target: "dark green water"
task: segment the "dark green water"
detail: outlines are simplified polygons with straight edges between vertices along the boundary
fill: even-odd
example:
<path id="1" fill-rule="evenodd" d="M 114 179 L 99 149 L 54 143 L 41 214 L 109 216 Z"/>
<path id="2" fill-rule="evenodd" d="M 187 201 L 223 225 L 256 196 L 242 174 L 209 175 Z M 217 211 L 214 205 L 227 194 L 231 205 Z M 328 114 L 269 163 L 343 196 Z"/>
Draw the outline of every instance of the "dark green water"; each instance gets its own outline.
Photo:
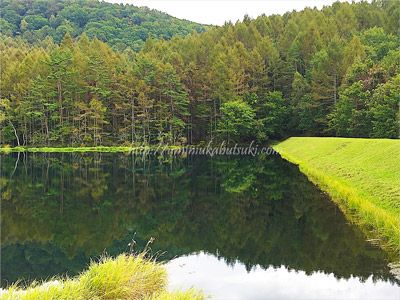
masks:
<path id="1" fill-rule="evenodd" d="M 163 158 L 113 154 L 24 154 L 0 155 L 1 169 L 0 179 L 1 193 L 1 283 L 3 287 L 18 280 L 27 281 L 65 274 L 74 275 L 84 270 L 90 260 L 105 252 L 114 255 L 129 250 L 128 244 L 133 238 L 136 242 L 136 250 L 141 250 L 150 238 L 156 238 L 151 247 L 153 252 L 162 251 L 160 258 L 166 260 L 174 259 L 170 272 L 175 279 L 183 277 L 186 282 L 173 282 L 177 286 L 196 286 L 213 291 L 211 284 L 183 275 L 173 264 L 179 261 L 207 266 L 208 278 L 215 283 L 223 276 L 234 276 L 248 282 L 248 286 L 254 283 L 252 271 L 267 277 L 271 270 L 281 270 L 286 274 L 302 274 L 306 283 L 316 274 L 323 277 L 334 296 L 337 285 L 326 278 L 352 285 L 354 280 L 365 290 L 383 288 L 385 295 L 397 297 L 400 292 L 399 282 L 390 274 L 387 255 L 379 249 L 369 244 L 360 230 L 347 222 L 340 210 L 293 166 L 276 155 L 263 157 L 213 157 Z M 256 294 L 240 294 L 237 299 L 261 299 L 268 291 L 252 287 Z M 225 275 L 213 275 L 212 269 L 224 268 Z M 223 293 L 215 298 L 232 298 Z M 304 285 L 303 290 L 311 288 Z"/>

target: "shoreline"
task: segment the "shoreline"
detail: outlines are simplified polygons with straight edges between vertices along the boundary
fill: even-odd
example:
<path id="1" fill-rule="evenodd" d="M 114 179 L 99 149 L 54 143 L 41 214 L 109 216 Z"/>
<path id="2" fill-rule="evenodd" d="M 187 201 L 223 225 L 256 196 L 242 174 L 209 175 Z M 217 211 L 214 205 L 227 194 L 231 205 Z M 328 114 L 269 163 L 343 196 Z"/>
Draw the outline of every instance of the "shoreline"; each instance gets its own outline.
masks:
<path id="1" fill-rule="evenodd" d="M 166 149 L 170 150 L 179 149 L 184 146 L 166 145 L 160 146 L 137 146 L 133 147 L 129 146 L 94 146 L 72 147 L 18 147 L 0 147 L 0 154 L 14 153 L 21 152 L 36 152 L 59 153 L 82 152 L 112 152 L 110 153 L 124 152 L 145 151 L 161 149 Z"/>
<path id="2" fill-rule="evenodd" d="M 341 164 L 334 161 L 338 157 L 337 153 L 342 151 L 352 143 L 362 143 L 365 139 L 319 138 L 291 138 L 272 147 L 280 154 L 282 158 L 298 166 L 301 172 L 306 175 L 309 179 L 324 192 L 326 192 L 339 207 L 349 221 L 358 225 L 364 233 L 370 242 L 379 246 L 388 253 L 391 259 L 395 261 L 400 261 L 400 216 L 396 214 L 396 206 L 385 199 L 379 197 L 382 192 L 387 194 L 391 192 L 391 189 L 385 190 L 388 186 L 382 187 L 383 191 L 376 191 L 375 195 L 366 189 L 362 189 L 357 181 L 361 177 L 365 176 L 369 180 L 382 181 L 382 178 L 373 177 L 378 173 L 370 174 L 368 171 L 357 168 L 353 170 L 345 163 Z M 314 151 L 304 151 L 307 147 L 314 148 Z M 356 156 L 354 160 L 364 161 Z M 392 143 L 398 143 L 400 150 L 400 140 Z M 328 141 L 329 145 L 325 144 L 323 140 Z M 368 157 L 369 161 L 375 157 Z M 393 187 L 393 192 L 397 195 L 394 189 L 397 187 Z M 334 145 L 336 141 L 338 145 Z M 389 210 L 393 207 L 393 211 Z"/>
<path id="3" fill-rule="evenodd" d="M 23 153 L 27 152 L 36 153 L 87 153 L 91 152 L 106 153 L 120 153 L 149 154 L 159 154 L 186 155 L 215 156 L 222 155 L 245 156 L 270 155 L 274 155 L 278 153 L 270 146 L 266 145 L 259 145 L 253 141 L 247 145 L 235 143 L 236 144 L 228 144 L 223 141 L 219 144 L 213 144 L 210 142 L 206 144 L 188 145 L 170 145 L 164 144 L 140 146 L 135 146 L 131 147 L 127 146 L 104 146 L 82 147 L 6 147 L 0 148 L 0 154 L 17 153 Z"/>

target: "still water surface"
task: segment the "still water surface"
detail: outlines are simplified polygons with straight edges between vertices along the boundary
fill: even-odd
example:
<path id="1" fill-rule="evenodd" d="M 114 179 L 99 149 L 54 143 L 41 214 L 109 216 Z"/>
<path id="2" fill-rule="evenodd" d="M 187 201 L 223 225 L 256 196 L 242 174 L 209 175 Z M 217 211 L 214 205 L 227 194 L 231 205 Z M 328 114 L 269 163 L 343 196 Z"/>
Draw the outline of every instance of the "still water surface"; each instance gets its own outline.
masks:
<path id="1" fill-rule="evenodd" d="M 277 156 L 257 157 L 213 157 L 162 158 L 100 153 L 82 154 L 78 153 L 56 154 L 20 154 L 0 155 L 1 219 L 1 283 L 3 287 L 18 280 L 27 281 L 49 278 L 55 275 L 74 275 L 85 269 L 89 261 L 105 252 L 113 255 L 130 250 L 128 244 L 134 239 L 139 252 L 153 236 L 152 251 L 167 262 L 171 288 L 197 287 L 217 299 L 400 299 L 400 282 L 391 275 L 386 254 L 366 241 L 364 236 L 358 228 L 348 223 L 338 208 L 300 173 L 297 168 Z"/>

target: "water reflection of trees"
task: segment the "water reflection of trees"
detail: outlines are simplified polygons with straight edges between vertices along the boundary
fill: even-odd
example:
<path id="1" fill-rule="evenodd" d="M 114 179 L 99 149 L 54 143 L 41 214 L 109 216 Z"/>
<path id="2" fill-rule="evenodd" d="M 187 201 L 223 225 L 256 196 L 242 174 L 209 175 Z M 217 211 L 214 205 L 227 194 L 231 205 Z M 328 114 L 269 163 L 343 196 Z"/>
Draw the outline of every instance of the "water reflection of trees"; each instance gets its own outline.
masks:
<path id="1" fill-rule="evenodd" d="M 310 273 L 317 270 L 334 274 L 339 278 L 357 276 L 364 280 L 370 276 L 386 279 L 390 278 L 384 253 L 368 245 L 360 231 L 346 222 L 341 212 L 294 167 L 276 157 L 254 158 L 241 158 L 225 157 L 209 159 L 198 157 L 165 160 L 153 158 L 144 160 L 130 155 L 98 154 L 29 154 L 20 159 L 15 169 L 16 156 L 1 156 L 2 220 L 2 268 L 3 280 L 13 281 L 19 277 L 44 277 L 67 272 L 74 274 L 80 271 L 92 256 L 97 256 L 105 250 L 113 254 L 127 250 L 126 246 L 136 231 L 139 248 L 151 237 L 155 237 L 154 250 L 165 250 L 164 259 L 203 250 L 216 255 L 229 263 L 240 261 L 249 269 L 256 265 L 264 267 L 285 265 L 289 268 Z"/>

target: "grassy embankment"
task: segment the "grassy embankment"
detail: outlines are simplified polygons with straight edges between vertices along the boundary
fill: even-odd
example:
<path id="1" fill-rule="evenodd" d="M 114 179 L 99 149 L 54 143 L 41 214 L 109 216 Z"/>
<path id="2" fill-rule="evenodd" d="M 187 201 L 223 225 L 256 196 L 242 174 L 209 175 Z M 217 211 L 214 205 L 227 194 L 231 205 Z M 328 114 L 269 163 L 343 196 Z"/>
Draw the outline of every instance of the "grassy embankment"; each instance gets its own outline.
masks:
<path id="1" fill-rule="evenodd" d="M 173 150 L 180 149 L 180 146 L 172 146 L 163 145 L 159 146 L 139 146 L 135 147 L 123 146 L 104 146 L 82 147 L 21 147 L 23 146 L 17 147 L 0 147 L 0 153 L 23 152 L 42 152 L 55 153 L 78 152 L 128 152 L 139 151 L 158 150 L 162 151 L 163 150 Z"/>
<path id="2" fill-rule="evenodd" d="M 55 280 L 37 285 L 32 285 L 25 289 L 20 289 L 14 286 L 9 288 L 0 295 L 0 299 L 26 300 L 67 299 L 81 300 L 94 299 L 111 299 L 148 300 L 200 300 L 205 298 L 202 293 L 192 289 L 185 291 L 168 292 L 166 288 L 167 284 L 167 276 L 165 268 L 160 264 L 145 258 L 143 254 L 135 255 L 121 255 L 114 259 L 108 258 L 103 258 L 100 262 L 91 264 L 89 269 L 76 278 Z"/>
<path id="3" fill-rule="evenodd" d="M 348 217 L 360 225 L 369 238 L 373 239 L 391 254 L 393 259 L 400 259 L 400 140 L 378 139 L 332 138 L 294 137 L 286 140 L 273 147 L 282 157 L 291 162 L 299 165 L 300 170 L 309 177 L 309 179 L 330 195 L 339 205 Z"/>

